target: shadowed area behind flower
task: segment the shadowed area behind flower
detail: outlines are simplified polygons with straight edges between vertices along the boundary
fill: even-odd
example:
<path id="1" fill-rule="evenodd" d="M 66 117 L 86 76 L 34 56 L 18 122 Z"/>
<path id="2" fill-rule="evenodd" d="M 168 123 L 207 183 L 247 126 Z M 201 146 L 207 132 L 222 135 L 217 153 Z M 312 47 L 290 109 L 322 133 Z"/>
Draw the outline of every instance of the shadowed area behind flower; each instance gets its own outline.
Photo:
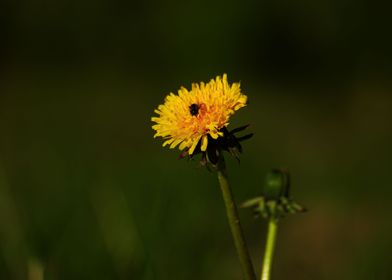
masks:
<path id="1" fill-rule="evenodd" d="M 248 97 L 248 104 L 231 118 L 228 130 L 250 123 L 249 131 L 255 134 L 250 140 L 242 142 L 241 162 L 225 157 L 234 194 L 239 203 L 260 194 L 265 175 L 272 167 L 287 167 L 292 175 L 291 196 L 309 209 L 308 213 L 281 220 L 272 274 L 275 279 L 390 279 L 392 275 L 390 264 L 391 233 L 390 178 L 392 99 L 390 95 L 390 43 L 383 17 L 388 9 L 376 11 L 373 5 L 351 1 L 292 4 L 284 8 L 271 2 L 249 3 L 239 6 L 232 1 L 208 4 L 209 9 L 195 1 L 186 6 L 176 1 L 153 5 L 149 2 L 116 4 L 103 1 L 74 3 L 57 0 L 54 4 L 35 2 L 9 5 L 1 17 L 5 38 L 0 50 L 0 279 L 34 279 L 43 274 L 45 279 L 240 279 L 240 270 L 227 223 L 218 183 L 214 174 L 199 167 L 197 154 L 194 161 L 176 160 L 181 152 L 162 148 L 160 142 L 153 139 L 150 119 L 156 107 L 170 91 L 226 73 L 231 81 L 240 81 L 242 90 Z M 244 209 L 240 213 L 256 269 L 260 266 L 265 224 Z"/>

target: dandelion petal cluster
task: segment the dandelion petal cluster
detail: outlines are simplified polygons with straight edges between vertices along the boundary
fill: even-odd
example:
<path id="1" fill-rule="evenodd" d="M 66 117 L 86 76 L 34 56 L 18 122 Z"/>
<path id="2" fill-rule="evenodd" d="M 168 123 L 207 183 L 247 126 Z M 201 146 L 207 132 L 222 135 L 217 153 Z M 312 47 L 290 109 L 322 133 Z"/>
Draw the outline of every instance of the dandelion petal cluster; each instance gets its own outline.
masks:
<path id="1" fill-rule="evenodd" d="M 247 96 L 241 93 L 239 82 L 230 85 L 227 80 L 227 76 L 225 73 L 222 77 L 218 76 L 207 83 L 193 84 L 190 91 L 183 87 L 179 89 L 177 94 L 170 93 L 165 99 L 164 104 L 158 106 L 154 112 L 159 116 L 152 117 L 151 120 L 156 123 L 152 127 L 156 132 L 154 137 L 161 137 L 165 139 L 163 146 L 169 145 L 170 149 L 178 146 L 180 150 L 188 149 L 188 155 L 192 155 L 199 142 L 201 152 L 207 151 L 208 141 L 208 136 L 216 139 L 223 136 L 222 128 L 228 126 L 230 117 L 238 110 L 246 105 L 247 100 Z"/>

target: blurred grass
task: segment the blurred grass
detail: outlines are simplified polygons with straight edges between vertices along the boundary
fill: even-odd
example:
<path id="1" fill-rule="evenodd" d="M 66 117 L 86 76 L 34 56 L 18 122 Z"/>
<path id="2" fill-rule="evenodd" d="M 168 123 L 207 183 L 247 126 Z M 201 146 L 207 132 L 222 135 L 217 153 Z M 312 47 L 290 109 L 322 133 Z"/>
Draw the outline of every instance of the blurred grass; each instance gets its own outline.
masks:
<path id="1" fill-rule="evenodd" d="M 311 210 L 307 213 L 282 221 L 273 271 L 275 279 L 390 279 L 392 275 L 390 264 L 391 234 L 390 177 L 392 101 L 390 79 L 390 51 L 385 14 L 387 9 L 378 11 L 371 3 L 354 1 L 306 3 L 263 2 L 238 4 L 233 1 L 212 3 L 190 2 L 189 7 L 176 1 L 162 2 L 149 1 L 137 4 L 100 2 L 23 2 L 5 3 L 0 17 L 5 39 L 0 50 L 0 222 L 0 279 L 25 279 L 39 276 L 42 270 L 46 279 L 240 279 L 240 271 L 230 236 L 220 192 L 214 174 L 198 167 L 197 161 L 177 160 L 178 152 L 160 148 L 161 141 L 153 139 L 150 118 L 154 109 L 169 91 L 227 72 L 230 81 L 241 81 L 242 88 L 249 97 L 249 105 L 233 117 L 230 127 L 250 123 L 255 137 L 245 144 L 241 164 L 229 158 L 228 166 L 235 195 L 239 202 L 259 194 L 264 175 L 271 167 L 282 166 L 290 168 L 293 178 L 293 196 Z M 246 235 L 257 268 L 261 262 L 265 223 L 253 220 L 250 212 L 240 211 Z"/>

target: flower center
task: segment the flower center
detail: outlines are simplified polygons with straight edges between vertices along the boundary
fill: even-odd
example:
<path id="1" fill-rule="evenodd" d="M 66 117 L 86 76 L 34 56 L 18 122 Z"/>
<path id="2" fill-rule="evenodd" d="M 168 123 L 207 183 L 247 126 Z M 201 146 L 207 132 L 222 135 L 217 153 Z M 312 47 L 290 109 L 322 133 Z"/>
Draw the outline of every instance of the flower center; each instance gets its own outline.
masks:
<path id="1" fill-rule="evenodd" d="M 191 104 L 189 107 L 190 114 L 193 116 L 197 116 L 199 112 L 199 105 L 195 104 Z"/>

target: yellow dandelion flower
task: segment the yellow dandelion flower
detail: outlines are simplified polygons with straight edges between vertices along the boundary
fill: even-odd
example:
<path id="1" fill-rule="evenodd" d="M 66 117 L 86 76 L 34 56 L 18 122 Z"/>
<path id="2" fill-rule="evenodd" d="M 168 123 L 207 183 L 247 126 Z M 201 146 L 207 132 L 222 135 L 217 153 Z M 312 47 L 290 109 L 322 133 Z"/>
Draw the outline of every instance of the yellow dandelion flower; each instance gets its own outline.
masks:
<path id="1" fill-rule="evenodd" d="M 161 137 L 165 139 L 163 146 L 169 145 L 170 149 L 179 146 L 180 151 L 186 149 L 191 156 L 200 142 L 200 150 L 204 153 L 207 149 L 209 136 L 213 139 L 217 139 L 224 136 L 222 129 L 228 126 L 230 117 L 238 110 L 246 105 L 247 100 L 247 96 L 242 94 L 239 83 L 234 83 L 230 85 L 227 80 L 227 76 L 225 73 L 222 78 L 218 76 L 206 84 L 202 82 L 199 84 L 194 83 L 191 90 L 181 87 L 178 91 L 177 95 L 171 93 L 166 97 L 163 105 L 159 105 L 154 112 L 159 115 L 150 119 L 157 124 L 151 126 L 156 132 L 154 137 Z"/>

